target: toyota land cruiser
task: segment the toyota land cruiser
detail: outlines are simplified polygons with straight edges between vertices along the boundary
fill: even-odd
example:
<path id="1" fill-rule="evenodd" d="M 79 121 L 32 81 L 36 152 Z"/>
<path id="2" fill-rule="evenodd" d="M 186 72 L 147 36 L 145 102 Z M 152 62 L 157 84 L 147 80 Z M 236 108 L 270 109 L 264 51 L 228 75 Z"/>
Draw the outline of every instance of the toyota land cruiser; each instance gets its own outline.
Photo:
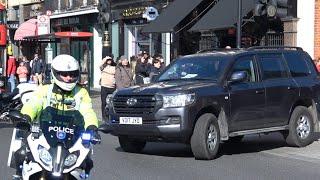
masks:
<path id="1" fill-rule="evenodd" d="M 319 131 L 319 124 L 318 120 L 319 106 L 320 81 L 318 73 L 309 55 L 300 48 L 296 47 L 254 47 L 254 48 L 224 51 L 215 51 L 185 56 L 172 62 L 150 85 L 135 86 L 117 91 L 107 98 L 109 112 L 110 116 L 108 122 L 112 134 L 118 136 L 120 145 L 123 150 L 129 152 L 140 152 L 149 141 L 177 142 L 190 144 L 195 158 L 207 160 L 215 158 L 222 141 L 240 141 L 244 135 L 280 131 L 289 145 L 300 147 L 306 146 L 314 141 L 314 133 Z"/>

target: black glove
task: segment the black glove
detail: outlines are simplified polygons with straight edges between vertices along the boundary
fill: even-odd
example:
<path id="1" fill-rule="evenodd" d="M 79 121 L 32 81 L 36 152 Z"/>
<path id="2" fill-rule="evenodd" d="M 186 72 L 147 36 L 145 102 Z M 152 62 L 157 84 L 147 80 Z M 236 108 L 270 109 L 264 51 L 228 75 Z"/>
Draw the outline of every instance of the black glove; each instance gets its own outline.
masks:
<path id="1" fill-rule="evenodd" d="M 21 119 L 19 121 L 15 122 L 16 126 L 15 124 L 16 128 L 25 130 L 29 131 L 31 127 L 30 122 L 31 124 L 31 119 L 29 115 L 23 114 L 21 117 Z"/>
<path id="2" fill-rule="evenodd" d="M 92 144 L 100 144 L 101 142 L 101 137 L 98 131 L 98 128 L 96 126 L 92 125 L 91 125 L 87 127 L 86 131 L 90 132 L 93 136 L 92 140 L 91 141 Z"/>

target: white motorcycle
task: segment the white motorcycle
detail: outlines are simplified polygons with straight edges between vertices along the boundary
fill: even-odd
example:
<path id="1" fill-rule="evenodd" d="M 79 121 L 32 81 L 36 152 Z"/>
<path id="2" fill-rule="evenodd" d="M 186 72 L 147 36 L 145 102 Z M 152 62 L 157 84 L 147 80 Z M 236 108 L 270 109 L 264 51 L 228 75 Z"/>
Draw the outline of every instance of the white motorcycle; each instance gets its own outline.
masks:
<path id="1" fill-rule="evenodd" d="M 0 121 L 2 122 L 11 123 L 11 119 L 8 117 L 9 111 L 14 109 L 19 110 L 22 108 L 23 104 L 24 104 L 32 97 L 33 93 L 38 87 L 38 85 L 31 83 L 20 83 L 14 90 L 13 92 L 0 94 Z"/>
<path id="2" fill-rule="evenodd" d="M 16 123 L 16 128 L 14 128 L 9 152 L 8 165 L 13 168 L 20 168 L 21 175 L 23 180 L 36 179 L 44 180 L 45 179 L 74 179 L 78 180 L 83 179 L 88 179 L 90 170 L 94 166 L 90 156 L 93 151 L 93 144 L 100 143 L 100 138 L 94 138 L 94 131 L 84 130 L 84 121 L 82 115 L 77 111 L 63 111 L 50 107 L 48 107 L 41 112 L 38 123 L 30 124 L 23 120 L 23 116 L 19 111 L 10 112 L 10 118 L 13 118 Z M 101 127 L 99 130 L 104 131 Z"/>

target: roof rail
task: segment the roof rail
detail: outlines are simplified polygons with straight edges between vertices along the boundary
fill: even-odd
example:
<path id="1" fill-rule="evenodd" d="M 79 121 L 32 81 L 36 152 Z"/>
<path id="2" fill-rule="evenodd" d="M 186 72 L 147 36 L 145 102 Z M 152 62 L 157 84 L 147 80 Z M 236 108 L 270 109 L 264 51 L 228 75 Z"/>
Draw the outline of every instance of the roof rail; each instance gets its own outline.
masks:
<path id="1" fill-rule="evenodd" d="M 200 53 L 213 52 L 217 52 L 220 51 L 218 52 L 225 51 L 231 51 L 244 50 L 240 48 L 241 49 L 237 48 L 211 48 L 213 49 L 208 49 L 200 50 L 196 52 L 197 54 Z"/>
<path id="2" fill-rule="evenodd" d="M 304 50 L 300 47 L 290 46 L 252 46 L 254 47 L 250 47 L 246 50 L 254 50 L 269 49 L 294 49 L 299 51 L 303 51 Z"/>

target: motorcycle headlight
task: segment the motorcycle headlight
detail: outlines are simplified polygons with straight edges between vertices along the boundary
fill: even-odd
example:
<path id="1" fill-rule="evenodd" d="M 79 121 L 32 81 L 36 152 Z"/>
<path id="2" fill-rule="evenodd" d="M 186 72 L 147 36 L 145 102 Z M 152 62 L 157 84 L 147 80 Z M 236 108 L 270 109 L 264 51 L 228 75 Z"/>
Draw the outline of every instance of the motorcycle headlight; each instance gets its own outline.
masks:
<path id="1" fill-rule="evenodd" d="M 64 163 L 64 165 L 67 166 L 71 166 L 75 164 L 77 160 L 77 158 L 78 158 L 76 154 L 70 154 L 65 158 Z"/>
<path id="2" fill-rule="evenodd" d="M 195 94 L 180 94 L 176 95 L 163 95 L 163 106 L 164 108 L 177 107 L 181 107 L 186 106 L 192 104 L 195 100 Z"/>
<path id="3" fill-rule="evenodd" d="M 45 165 L 50 166 L 52 165 L 52 157 L 48 150 L 43 147 L 40 146 L 38 149 L 39 157 L 40 159 Z"/>
<path id="4" fill-rule="evenodd" d="M 90 141 L 91 139 L 91 134 L 86 132 L 85 132 L 81 134 L 81 139 L 84 141 Z"/>

